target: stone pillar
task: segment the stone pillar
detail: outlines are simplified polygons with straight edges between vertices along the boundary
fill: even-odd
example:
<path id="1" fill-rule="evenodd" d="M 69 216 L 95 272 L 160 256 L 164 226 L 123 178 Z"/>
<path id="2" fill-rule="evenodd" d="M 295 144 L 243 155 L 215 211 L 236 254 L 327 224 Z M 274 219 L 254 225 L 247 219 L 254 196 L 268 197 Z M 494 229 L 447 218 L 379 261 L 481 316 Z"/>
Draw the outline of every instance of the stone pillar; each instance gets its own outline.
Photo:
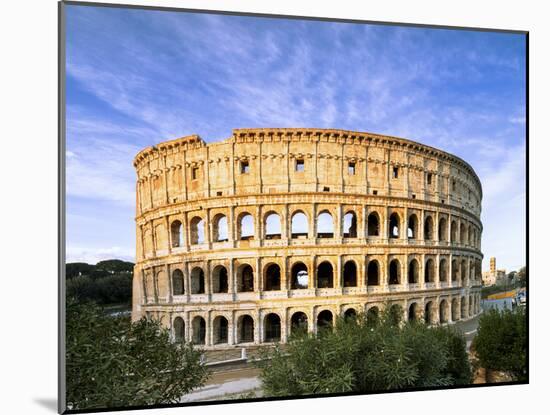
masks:
<path id="1" fill-rule="evenodd" d="M 231 205 L 229 210 L 228 225 L 228 240 L 230 247 L 234 248 L 236 245 L 235 241 L 237 232 L 236 231 L 237 227 L 235 221 L 236 220 L 235 215 L 235 209 L 233 205 Z"/>
<path id="2" fill-rule="evenodd" d="M 285 307 L 281 313 L 281 343 L 285 344 L 286 342 L 287 344 L 288 336 L 288 329 L 287 325 L 288 317 L 288 308 Z"/>
<path id="3" fill-rule="evenodd" d="M 235 315 L 235 311 L 233 310 L 230 315 L 228 319 L 228 345 L 232 345 L 236 344 L 236 338 L 235 334 L 236 332 L 235 328 L 236 324 Z"/>
<path id="4" fill-rule="evenodd" d="M 237 279 L 235 274 L 234 263 L 234 259 L 230 257 L 229 261 L 228 278 L 228 293 L 233 294 L 233 298 L 235 301 L 235 294 L 237 291 Z"/>
<path id="5" fill-rule="evenodd" d="M 285 291 L 289 289 L 287 270 L 288 263 L 288 259 L 286 256 L 282 257 L 280 275 L 281 281 L 280 279 L 281 290 L 285 290 Z"/>
<path id="6" fill-rule="evenodd" d="M 256 259 L 256 267 L 254 274 L 254 292 L 259 292 L 263 291 L 263 277 L 261 267 L 261 258 L 259 257 L 257 258 Z"/>
<path id="7" fill-rule="evenodd" d="M 170 273 L 170 266 L 167 264 L 165 264 L 165 272 L 167 276 L 168 288 L 168 302 L 171 303 L 173 302 L 173 294 L 172 279 Z"/>
<path id="8" fill-rule="evenodd" d="M 402 240 L 406 243 L 407 243 L 408 239 L 408 229 L 409 219 L 408 208 L 406 207 L 405 206 L 403 216 L 402 223 L 400 227 L 401 235 L 399 235 Z"/>
<path id="9" fill-rule="evenodd" d="M 260 311 L 261 310 L 256 310 L 256 315 L 254 327 L 254 344 L 258 344 L 262 343 L 264 337 L 263 336 L 263 326 L 262 317 Z"/>
<path id="10" fill-rule="evenodd" d="M 343 277 L 342 256 L 338 254 L 337 259 L 336 266 L 336 270 L 334 270 L 334 288 L 342 288 L 343 286 Z"/>

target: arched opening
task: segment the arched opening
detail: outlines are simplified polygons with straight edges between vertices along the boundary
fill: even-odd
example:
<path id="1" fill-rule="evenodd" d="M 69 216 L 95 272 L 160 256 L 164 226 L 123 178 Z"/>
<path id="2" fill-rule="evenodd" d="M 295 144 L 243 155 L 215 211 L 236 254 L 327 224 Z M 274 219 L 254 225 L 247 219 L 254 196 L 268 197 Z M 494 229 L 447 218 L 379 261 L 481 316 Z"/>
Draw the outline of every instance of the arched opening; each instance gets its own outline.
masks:
<path id="1" fill-rule="evenodd" d="M 469 314 L 471 317 L 474 313 L 474 310 L 473 305 L 474 307 L 473 301 L 473 297 L 471 294 L 469 297 Z"/>
<path id="2" fill-rule="evenodd" d="M 184 278 L 183 273 L 181 270 L 177 269 L 173 271 L 172 276 L 172 289 L 173 295 L 183 295 L 184 293 Z"/>
<path id="3" fill-rule="evenodd" d="M 334 238 L 334 227 L 332 215 L 326 211 L 322 211 L 317 217 L 317 238 Z"/>
<path id="4" fill-rule="evenodd" d="M 463 222 L 462 224 L 461 222 L 460 227 L 460 242 L 461 244 L 465 244 L 466 242 L 466 228 Z"/>
<path id="5" fill-rule="evenodd" d="M 462 260 L 461 263 L 461 280 L 462 284 L 465 284 L 466 282 L 468 268 L 467 267 L 467 262 L 464 260 Z"/>
<path id="6" fill-rule="evenodd" d="M 410 261 L 408 269 L 408 283 L 411 284 L 417 284 L 419 281 L 419 265 L 417 260 L 415 259 L 414 259 Z"/>
<path id="7" fill-rule="evenodd" d="M 271 212 L 266 216 L 265 221 L 265 239 L 281 239 L 281 223 L 279 215 L 277 213 Z"/>
<path id="8" fill-rule="evenodd" d="M 379 236 L 380 232 L 380 224 L 379 215 L 375 212 L 373 212 L 368 215 L 367 222 L 367 235 L 370 236 Z"/>
<path id="9" fill-rule="evenodd" d="M 388 316 L 390 324 L 396 326 L 401 322 L 403 315 L 403 311 L 402 307 L 398 304 L 394 304 L 390 306 L 389 310 L 389 314 Z"/>
<path id="10" fill-rule="evenodd" d="M 457 225 L 456 221 L 453 220 L 451 223 L 451 243 L 456 243 L 457 241 Z"/>
<path id="11" fill-rule="evenodd" d="M 372 326 L 377 324 L 379 319 L 379 311 L 378 307 L 374 306 L 369 308 L 366 314 L 366 322 L 368 326 Z"/>
<path id="12" fill-rule="evenodd" d="M 439 267 L 439 278 L 440 282 L 444 282 L 448 281 L 448 269 L 447 260 L 443 258 L 443 259 L 440 260 Z"/>
<path id="13" fill-rule="evenodd" d="M 467 316 L 466 298 L 463 296 L 460 301 L 460 307 L 461 311 L 460 314 L 462 319 L 466 318 Z"/>
<path id="14" fill-rule="evenodd" d="M 320 312 L 317 317 L 317 328 L 318 332 L 323 330 L 326 329 L 332 328 L 333 322 L 333 316 L 332 312 L 328 310 L 323 310 L 325 311 Z"/>
<path id="15" fill-rule="evenodd" d="M 356 287 L 357 285 L 357 271 L 356 267 L 355 262 L 350 260 L 351 261 L 347 261 L 344 265 L 343 272 L 343 281 L 344 287 Z"/>
<path id="16" fill-rule="evenodd" d="M 214 268 L 212 275 L 213 291 L 215 293 L 228 293 L 228 276 L 227 269 L 223 266 L 219 265 Z"/>
<path id="17" fill-rule="evenodd" d="M 197 216 L 193 218 L 190 222 L 190 240 L 191 244 L 201 244 L 205 242 L 204 233 L 204 222 L 202 218 Z"/>
<path id="18" fill-rule="evenodd" d="M 458 299 L 454 298 L 451 303 L 451 315 L 452 321 L 457 321 L 460 317 L 459 318 L 460 313 L 460 309 L 458 301 Z"/>
<path id="19" fill-rule="evenodd" d="M 449 319 L 448 312 L 448 303 L 446 300 L 442 300 L 440 303 L 439 313 L 440 321 L 441 324 L 446 323 L 447 323 Z"/>
<path id="20" fill-rule="evenodd" d="M 249 315 L 244 315 L 239 318 L 237 323 L 238 327 L 237 328 L 238 336 L 237 343 L 250 343 L 254 341 L 254 322 L 253 318 Z"/>
<path id="21" fill-rule="evenodd" d="M 413 321 L 417 320 L 417 318 L 418 308 L 417 303 L 411 303 L 408 310 L 408 319 L 409 321 Z"/>
<path id="22" fill-rule="evenodd" d="M 214 339 L 213 337 L 214 344 L 223 344 L 228 342 L 228 321 L 224 316 L 219 316 L 214 319 L 213 323 L 214 335 Z"/>
<path id="23" fill-rule="evenodd" d="M 270 264 L 266 269 L 264 290 L 266 291 L 281 290 L 281 274 L 279 265 L 275 264 Z"/>
<path id="24" fill-rule="evenodd" d="M 280 318 L 276 313 L 271 313 L 266 316 L 265 321 L 265 342 L 279 342 L 281 339 L 281 323 Z"/>
<path id="25" fill-rule="evenodd" d="M 433 220 L 431 216 L 426 216 L 424 222 L 424 239 L 428 241 L 433 239 L 434 238 L 433 231 Z"/>
<path id="26" fill-rule="evenodd" d="M 291 222 L 291 238 L 294 239 L 303 238 L 307 238 L 308 234 L 308 222 L 307 217 L 302 211 L 298 211 L 292 215 Z"/>
<path id="27" fill-rule="evenodd" d="M 443 217 L 439 221 L 438 233 L 439 241 L 447 241 L 447 219 Z"/>
<path id="28" fill-rule="evenodd" d="M 451 266 L 451 278 L 453 282 L 458 280 L 458 264 L 456 260 L 453 260 Z"/>
<path id="29" fill-rule="evenodd" d="M 204 273 L 202 269 L 198 267 L 194 267 L 191 273 L 191 294 L 204 294 L 205 292 L 205 284 Z"/>
<path id="30" fill-rule="evenodd" d="M 228 224 L 227 217 L 222 214 L 219 214 L 214 217 L 213 224 L 213 240 L 216 242 L 223 242 L 228 240 Z"/>
<path id="31" fill-rule="evenodd" d="M 291 320 L 291 334 L 306 333 L 308 329 L 308 319 L 306 314 L 302 312 L 296 312 L 292 315 Z"/>
<path id="32" fill-rule="evenodd" d="M 195 344 L 204 345 L 206 337 L 206 323 L 204 318 L 198 316 L 193 319 L 192 324 L 193 335 L 192 336 L 192 342 Z"/>
<path id="33" fill-rule="evenodd" d="M 357 311 L 353 308 L 349 308 L 345 311 L 344 316 L 345 320 L 349 320 L 356 319 L 357 317 Z"/>
<path id="34" fill-rule="evenodd" d="M 308 273 L 307 266 L 301 262 L 298 262 L 292 265 L 291 272 L 291 289 L 307 289 L 308 287 L 309 278 Z"/>
<path id="35" fill-rule="evenodd" d="M 400 220 L 399 219 L 399 215 L 396 213 L 392 213 L 389 220 L 389 237 L 392 238 L 399 238 L 400 233 L 399 224 Z"/>
<path id="36" fill-rule="evenodd" d="M 251 266 L 247 264 L 242 264 L 238 269 L 238 279 L 237 283 L 238 287 L 237 287 L 239 292 L 252 292 L 254 289 L 254 277 L 253 270 Z"/>
<path id="37" fill-rule="evenodd" d="M 253 239 L 254 235 L 254 220 L 252 215 L 248 213 L 243 213 L 239 216 L 238 225 L 238 235 L 240 240 L 248 240 Z"/>
<path id="38" fill-rule="evenodd" d="M 333 268 L 331 262 L 325 261 L 318 265 L 317 270 L 317 288 L 333 288 Z"/>
<path id="39" fill-rule="evenodd" d="M 391 285 L 400 284 L 400 267 L 401 269 L 400 264 L 398 260 L 394 259 L 390 261 L 389 266 L 389 284 Z"/>
<path id="40" fill-rule="evenodd" d="M 473 246 L 473 230 L 471 224 L 468 228 L 468 238 L 467 236 L 468 244 L 471 246 Z"/>
<path id="41" fill-rule="evenodd" d="M 343 236 L 346 238 L 356 238 L 357 236 L 357 218 L 355 212 L 351 211 L 347 213 L 344 216 Z"/>
<path id="42" fill-rule="evenodd" d="M 175 247 L 174 248 L 183 246 L 183 226 L 181 222 L 182 221 L 176 220 L 172 222 L 171 227 L 171 237 L 172 247 Z"/>
<path id="43" fill-rule="evenodd" d="M 435 269 L 434 262 L 432 259 L 428 259 L 425 264 L 424 277 L 425 284 L 426 283 L 430 283 L 435 282 Z"/>
<path id="44" fill-rule="evenodd" d="M 417 239 L 418 237 L 418 220 L 416 214 L 411 214 L 409 217 L 408 222 L 407 235 L 408 239 Z"/>
<path id="45" fill-rule="evenodd" d="M 184 342 L 185 338 L 185 325 L 184 320 L 180 317 L 179 316 L 175 318 L 173 322 L 174 338 L 177 343 L 181 343 Z"/>
<path id="46" fill-rule="evenodd" d="M 432 301 L 428 301 L 425 305 L 424 315 L 424 319 L 426 324 L 432 324 L 434 321 L 433 303 Z"/>
<path id="47" fill-rule="evenodd" d="M 379 267 L 378 262 L 379 261 L 373 260 L 368 263 L 367 272 L 367 285 L 379 285 Z"/>

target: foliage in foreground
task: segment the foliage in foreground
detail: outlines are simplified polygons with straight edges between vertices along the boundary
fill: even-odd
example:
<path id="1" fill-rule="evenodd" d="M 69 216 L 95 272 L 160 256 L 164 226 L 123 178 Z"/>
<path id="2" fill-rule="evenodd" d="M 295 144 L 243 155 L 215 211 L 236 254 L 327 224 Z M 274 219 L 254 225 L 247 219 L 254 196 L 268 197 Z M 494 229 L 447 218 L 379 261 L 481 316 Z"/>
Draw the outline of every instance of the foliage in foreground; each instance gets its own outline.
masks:
<path id="1" fill-rule="evenodd" d="M 92 301 L 101 304 L 130 303 L 132 291 L 132 274 L 124 273 L 120 273 L 98 278 L 93 278 L 87 275 L 77 277 L 67 280 L 66 287 L 67 293 L 67 297 L 75 297 L 79 302 Z"/>
<path id="2" fill-rule="evenodd" d="M 527 375 L 527 321 L 524 307 L 518 307 L 514 310 L 505 309 L 501 311 L 494 309 L 488 310 L 481 316 L 476 336 L 472 342 L 480 365 L 484 368 L 504 372 L 510 375 L 514 381 L 527 381 Z"/>
<path id="3" fill-rule="evenodd" d="M 91 304 L 80 304 L 70 299 L 67 305 L 66 324 L 67 340 L 66 369 L 67 391 L 67 403 L 71 409 L 107 408 L 137 405 L 147 405 L 177 402 L 180 397 L 195 388 L 204 385 L 208 375 L 207 370 L 200 360 L 200 351 L 196 350 L 189 344 L 175 344 L 170 341 L 169 332 L 157 322 L 145 319 L 132 323 L 126 318 L 106 316 L 98 306 Z"/>
<path id="4" fill-rule="evenodd" d="M 386 312 L 377 322 L 368 321 L 363 314 L 354 319 L 340 319 L 333 330 L 324 330 L 317 336 L 304 333 L 294 336 L 284 348 L 278 346 L 263 355 L 261 378 L 264 392 L 267 396 L 282 396 L 327 393 L 356 392 L 360 393 L 383 390 L 468 384 L 472 382 L 472 373 L 466 350 L 464 337 L 453 329 L 445 327 L 429 327 L 419 322 L 395 324 L 395 316 Z"/>

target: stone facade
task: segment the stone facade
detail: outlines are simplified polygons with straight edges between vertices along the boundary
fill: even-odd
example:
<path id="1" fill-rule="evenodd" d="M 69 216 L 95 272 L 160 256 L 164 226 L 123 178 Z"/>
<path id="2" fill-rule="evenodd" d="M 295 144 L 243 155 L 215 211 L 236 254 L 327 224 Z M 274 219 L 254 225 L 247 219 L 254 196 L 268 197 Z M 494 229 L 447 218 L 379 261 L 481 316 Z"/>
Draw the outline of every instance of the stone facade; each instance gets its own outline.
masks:
<path id="1" fill-rule="evenodd" d="M 502 283 L 506 281 L 505 280 L 507 274 L 505 269 L 498 270 L 496 267 L 496 258 L 491 256 L 490 261 L 490 270 L 482 273 L 482 277 L 483 285 L 487 286 L 494 285 L 498 283 Z"/>
<path id="2" fill-rule="evenodd" d="M 142 150 L 133 160 L 137 172 L 136 195 L 136 262 L 133 284 L 133 320 L 146 315 L 157 319 L 170 328 L 176 341 L 189 340 L 212 349 L 284 341 L 299 325 L 313 332 L 340 316 L 363 312 L 374 313 L 394 304 L 402 306 L 405 318 L 423 318 L 432 323 L 448 323 L 480 313 L 481 263 L 480 241 L 482 229 L 480 220 L 482 189 L 477 175 L 466 162 L 450 154 L 413 141 L 375 134 L 337 130 L 301 129 L 238 129 L 225 141 L 207 144 L 196 135 L 165 142 Z"/>

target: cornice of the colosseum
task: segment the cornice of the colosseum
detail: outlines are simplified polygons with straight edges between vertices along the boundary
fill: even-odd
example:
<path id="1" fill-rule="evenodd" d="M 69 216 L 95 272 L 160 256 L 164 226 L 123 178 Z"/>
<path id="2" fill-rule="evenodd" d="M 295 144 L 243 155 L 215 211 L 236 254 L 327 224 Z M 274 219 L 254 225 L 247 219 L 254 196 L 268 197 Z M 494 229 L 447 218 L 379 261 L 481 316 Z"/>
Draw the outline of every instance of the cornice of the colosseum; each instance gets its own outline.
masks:
<path id="1" fill-rule="evenodd" d="M 388 148 L 397 147 L 401 150 L 406 149 L 413 150 L 431 156 L 454 163 L 462 167 L 474 177 L 481 197 L 482 195 L 482 187 L 479 178 L 469 163 L 454 155 L 427 145 L 404 138 L 377 134 L 366 132 L 357 132 L 344 130 L 326 129 L 292 128 L 275 128 L 271 129 L 234 129 L 232 137 L 225 140 L 207 144 L 199 135 L 191 135 L 167 141 L 145 148 L 136 155 L 133 162 L 135 168 L 145 162 L 166 154 L 173 150 L 185 150 L 206 148 L 210 146 L 236 143 L 289 142 L 331 142 L 337 144 L 353 144 L 369 146 L 373 145 Z M 322 155 L 325 157 L 330 156 L 335 157 L 334 155 Z"/>
<path id="2" fill-rule="evenodd" d="M 483 227 L 480 218 L 468 210 L 454 205 L 419 199 L 412 199 L 404 197 L 394 196 L 355 194 L 332 192 L 328 193 L 320 192 L 294 192 L 290 193 L 248 194 L 213 197 L 189 200 L 160 206 L 150 209 L 135 217 L 136 224 L 141 225 L 150 220 L 159 219 L 172 214 L 181 214 L 194 211 L 232 206 L 241 206 L 274 205 L 304 203 L 304 197 L 315 197 L 316 200 L 310 203 L 353 205 L 363 205 L 384 208 L 391 204 L 390 202 L 399 202 L 393 207 L 400 208 L 404 207 L 421 210 L 430 207 L 439 211 L 459 217 L 465 217 L 474 222 L 482 231 Z M 350 202 L 350 197 L 361 198 L 362 202 L 356 203 Z M 248 199 L 252 202 L 240 204 L 237 202 Z"/>

